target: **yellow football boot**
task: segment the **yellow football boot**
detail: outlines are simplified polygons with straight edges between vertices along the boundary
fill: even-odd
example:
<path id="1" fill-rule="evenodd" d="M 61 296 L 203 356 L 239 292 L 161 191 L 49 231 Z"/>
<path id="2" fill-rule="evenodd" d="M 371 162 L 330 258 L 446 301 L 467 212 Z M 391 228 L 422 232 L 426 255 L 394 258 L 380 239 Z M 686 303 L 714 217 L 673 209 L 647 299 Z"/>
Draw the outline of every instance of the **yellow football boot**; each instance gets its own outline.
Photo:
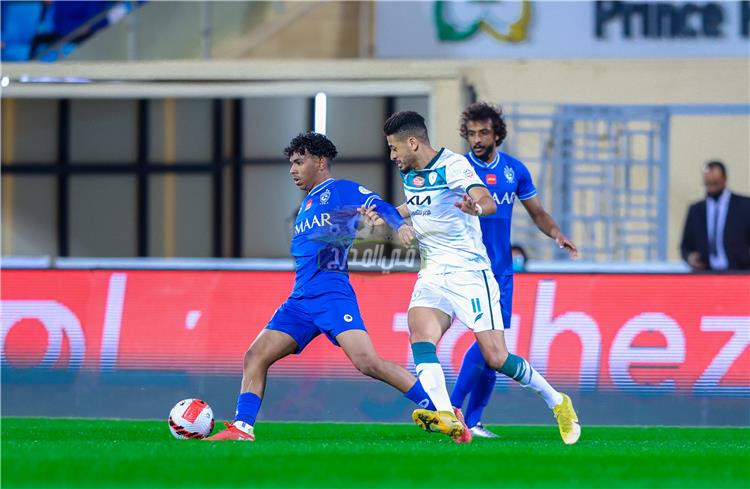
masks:
<path id="1" fill-rule="evenodd" d="M 581 428 L 578 422 L 578 418 L 573 406 L 572 402 L 568 395 L 562 393 L 563 399 L 561 403 L 553 407 L 553 412 L 558 424 L 561 437 L 564 443 L 568 445 L 575 444 L 579 439 L 581 432 Z"/>
<path id="2" fill-rule="evenodd" d="M 437 432 L 445 434 L 453 438 L 458 438 L 464 433 L 464 426 L 452 411 L 435 411 L 424 409 L 416 409 L 412 414 L 412 418 L 419 427 L 428 432 Z"/>

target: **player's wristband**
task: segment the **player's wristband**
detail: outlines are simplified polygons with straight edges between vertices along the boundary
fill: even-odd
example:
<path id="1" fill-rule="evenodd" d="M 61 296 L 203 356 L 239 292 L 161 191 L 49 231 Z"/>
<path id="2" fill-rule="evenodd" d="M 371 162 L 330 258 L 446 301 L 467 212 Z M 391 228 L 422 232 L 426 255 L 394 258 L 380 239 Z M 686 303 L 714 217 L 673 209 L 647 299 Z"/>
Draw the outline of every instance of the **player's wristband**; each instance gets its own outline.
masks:
<path id="1" fill-rule="evenodd" d="M 477 213 L 476 215 L 479 216 L 481 216 L 483 212 L 483 210 L 479 203 L 475 203 L 475 209 Z"/>
<path id="2" fill-rule="evenodd" d="M 385 208 L 381 215 L 389 226 L 394 230 L 398 230 L 405 222 L 401 216 L 397 209 L 393 208 L 393 213 L 387 208 Z"/>
<path id="3" fill-rule="evenodd" d="M 405 225 L 405 220 L 404 220 L 397 211 L 397 216 L 390 222 L 387 223 L 395 230 L 398 230 L 404 223 Z"/>

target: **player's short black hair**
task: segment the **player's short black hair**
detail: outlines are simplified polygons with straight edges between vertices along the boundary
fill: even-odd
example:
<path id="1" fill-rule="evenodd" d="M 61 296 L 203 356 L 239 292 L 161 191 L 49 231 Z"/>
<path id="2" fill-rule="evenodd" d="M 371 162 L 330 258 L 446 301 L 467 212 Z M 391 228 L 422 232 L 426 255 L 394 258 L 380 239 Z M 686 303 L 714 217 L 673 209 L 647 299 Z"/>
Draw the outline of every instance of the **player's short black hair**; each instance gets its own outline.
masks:
<path id="1" fill-rule="evenodd" d="M 507 136 L 507 129 L 503 117 L 501 106 L 494 106 L 485 102 L 475 102 L 467 107 L 463 112 L 461 116 L 460 134 L 462 138 L 467 139 L 468 135 L 467 122 L 482 122 L 487 120 L 491 121 L 492 127 L 496 137 L 496 145 L 500 146 Z"/>
<path id="2" fill-rule="evenodd" d="M 705 164 L 704 171 L 708 171 L 710 170 L 717 169 L 722 173 L 722 177 L 726 179 L 727 175 L 726 168 L 722 161 L 718 160 L 711 160 Z"/>
<path id="3" fill-rule="evenodd" d="M 295 152 L 302 155 L 309 154 L 319 157 L 327 158 L 329 162 L 335 158 L 338 153 L 334 144 L 325 135 L 309 131 L 305 133 L 301 133 L 291 140 L 289 144 L 284 150 L 284 155 L 288 158 Z"/>
<path id="4" fill-rule="evenodd" d="M 429 141 L 427 129 L 424 118 L 419 113 L 412 111 L 401 111 L 393 114 L 385 121 L 383 129 L 386 136 L 397 134 L 400 136 L 413 136 L 424 141 Z"/>

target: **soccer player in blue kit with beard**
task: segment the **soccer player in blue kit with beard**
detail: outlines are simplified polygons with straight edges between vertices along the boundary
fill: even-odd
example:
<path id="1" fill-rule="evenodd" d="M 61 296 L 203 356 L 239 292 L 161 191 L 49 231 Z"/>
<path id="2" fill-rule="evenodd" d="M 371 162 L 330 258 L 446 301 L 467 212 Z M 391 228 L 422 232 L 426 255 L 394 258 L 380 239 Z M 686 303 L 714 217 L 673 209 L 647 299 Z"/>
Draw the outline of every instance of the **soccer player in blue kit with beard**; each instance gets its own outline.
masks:
<path id="1" fill-rule="evenodd" d="M 477 101 L 462 112 L 460 131 L 462 136 L 469 143 L 470 151 L 466 156 L 480 178 L 485 183 L 497 205 L 497 213 L 479 218 L 483 241 L 492 265 L 492 271 L 501 290 L 501 312 L 505 329 L 510 328 L 511 322 L 513 283 L 513 268 L 511 250 L 511 222 L 514 199 L 519 199 L 540 231 L 555 240 L 559 247 L 569 252 L 571 258 L 577 258 L 577 248 L 561 231 L 554 220 L 543 208 L 529 171 L 522 162 L 498 150 L 506 136 L 507 132 L 501 108 Z M 465 354 L 457 381 L 451 394 L 451 404 L 460 409 L 466 397 L 470 394 L 465 414 L 466 424 L 474 436 L 490 438 L 498 436 L 484 428 L 480 420 L 483 410 L 490 398 L 496 379 L 496 371 L 487 366 L 478 345 L 475 341 Z M 562 440 L 567 444 L 575 443 L 580 435 L 580 427 L 570 433 L 560 425 Z M 563 401 L 551 395 L 544 399 L 557 418 L 558 405 Z"/>
<path id="2" fill-rule="evenodd" d="M 295 281 L 292 293 L 278 309 L 244 355 L 243 377 L 234 422 L 207 440 L 255 441 L 254 427 L 264 392 L 268 370 L 273 363 L 293 353 L 298 354 L 321 332 L 334 344 L 341 347 L 357 369 L 364 374 L 387 383 L 399 390 L 422 408 L 435 409 L 424 389 L 417 379 L 401 366 L 383 359 L 376 353 L 364 325 L 347 272 L 347 253 L 355 237 L 360 220 L 366 209 L 376 208 L 386 223 L 396 230 L 402 242 L 409 243 L 414 239 L 413 231 L 403 220 L 396 209 L 373 192 L 356 182 L 331 178 L 330 163 L 338 155 L 334 145 L 325 135 L 309 132 L 295 137 L 284 151 L 290 162 L 290 175 L 296 186 L 308 193 L 301 203 L 295 222 L 290 251 L 295 259 Z"/>

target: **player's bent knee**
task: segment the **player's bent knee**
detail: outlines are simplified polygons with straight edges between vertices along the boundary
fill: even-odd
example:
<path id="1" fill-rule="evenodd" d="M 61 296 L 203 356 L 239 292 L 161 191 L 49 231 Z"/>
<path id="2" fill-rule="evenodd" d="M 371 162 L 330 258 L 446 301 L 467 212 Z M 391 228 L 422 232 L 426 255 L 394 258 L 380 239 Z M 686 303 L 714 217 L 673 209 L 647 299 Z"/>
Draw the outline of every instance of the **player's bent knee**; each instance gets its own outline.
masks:
<path id="1" fill-rule="evenodd" d="M 380 359 L 376 357 L 371 357 L 359 357 L 353 360 L 355 367 L 363 374 L 367 376 L 372 377 L 378 378 L 380 375 Z"/>
<path id="2" fill-rule="evenodd" d="M 256 359 L 256 356 L 252 350 L 252 348 L 249 349 L 245 351 L 244 357 L 243 366 L 245 370 L 246 370 L 251 367 L 253 363 Z"/>
<path id="3" fill-rule="evenodd" d="M 493 352 L 485 356 L 485 361 L 488 367 L 492 368 L 494 370 L 499 370 L 504 364 L 508 357 L 508 352 Z"/>
<path id="4" fill-rule="evenodd" d="M 256 368 L 261 367 L 268 367 L 270 361 L 263 355 L 251 347 L 244 353 L 244 367 L 245 371 Z"/>

